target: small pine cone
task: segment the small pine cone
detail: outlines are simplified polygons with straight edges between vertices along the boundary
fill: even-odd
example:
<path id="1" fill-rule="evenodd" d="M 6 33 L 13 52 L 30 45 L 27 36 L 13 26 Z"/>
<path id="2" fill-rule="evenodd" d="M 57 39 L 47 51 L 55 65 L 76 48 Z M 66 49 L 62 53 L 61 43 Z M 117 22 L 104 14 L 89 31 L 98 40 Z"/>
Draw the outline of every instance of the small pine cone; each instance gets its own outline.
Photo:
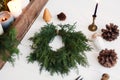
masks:
<path id="1" fill-rule="evenodd" d="M 60 21 L 64 21 L 66 19 L 66 15 L 62 12 L 57 15 L 57 16 Z"/>
<path id="2" fill-rule="evenodd" d="M 115 51 L 114 50 L 110 50 L 106 49 L 101 51 L 100 52 L 98 58 L 98 62 L 105 67 L 109 67 L 109 68 L 113 66 L 117 63 L 117 55 Z"/>
<path id="3" fill-rule="evenodd" d="M 116 39 L 118 39 L 116 38 L 120 35 L 119 34 L 118 26 L 111 23 L 109 24 L 111 25 L 106 25 L 106 29 L 102 29 L 101 32 L 102 30 L 102 35 L 103 39 L 107 40 L 108 41 L 112 41 Z"/>

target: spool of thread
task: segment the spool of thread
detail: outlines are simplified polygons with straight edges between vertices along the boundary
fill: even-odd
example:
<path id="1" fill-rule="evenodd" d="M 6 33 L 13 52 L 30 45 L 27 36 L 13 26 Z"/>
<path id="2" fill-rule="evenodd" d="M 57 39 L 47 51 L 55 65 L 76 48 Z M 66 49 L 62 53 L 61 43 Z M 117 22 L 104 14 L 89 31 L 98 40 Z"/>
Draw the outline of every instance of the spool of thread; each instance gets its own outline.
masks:
<path id="1" fill-rule="evenodd" d="M 99 34 L 95 33 L 92 35 L 93 42 L 97 49 L 101 51 L 101 50 L 106 48 L 104 44 L 104 42 L 102 38 Z"/>

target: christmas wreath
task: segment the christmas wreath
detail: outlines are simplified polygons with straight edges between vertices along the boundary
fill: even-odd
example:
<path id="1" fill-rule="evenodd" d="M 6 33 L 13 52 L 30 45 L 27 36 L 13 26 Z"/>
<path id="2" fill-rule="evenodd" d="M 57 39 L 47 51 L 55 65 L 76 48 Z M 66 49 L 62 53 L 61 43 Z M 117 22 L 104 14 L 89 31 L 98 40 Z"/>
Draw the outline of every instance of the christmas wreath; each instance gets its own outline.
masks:
<path id="1" fill-rule="evenodd" d="M 41 28 L 40 32 L 35 34 L 33 38 L 32 36 L 30 39 L 33 43 L 34 44 L 30 47 L 34 50 L 33 51 L 28 57 L 28 62 L 33 62 L 37 61 L 40 66 L 40 72 L 44 69 L 50 72 L 51 76 L 52 75 L 55 73 L 62 74 L 60 75 L 67 74 L 70 70 L 72 68 L 77 68 L 77 63 L 85 67 L 88 66 L 87 58 L 84 52 L 86 51 L 90 51 L 91 49 L 91 47 L 87 44 L 88 40 L 85 35 L 81 32 L 74 32 L 75 24 L 72 25 L 68 24 L 63 25 L 61 24 L 57 26 L 56 26 L 52 23 L 50 24 L 48 24 Z M 56 51 L 51 50 L 51 46 L 50 48 L 49 43 L 53 40 L 55 36 L 57 36 L 58 35 L 62 37 L 62 41 L 64 44 L 65 45 Z M 59 27 L 61 28 L 58 32 L 57 27 Z"/>
<path id="2" fill-rule="evenodd" d="M 16 38 L 16 32 L 15 28 L 11 27 L 13 28 L 6 29 L 4 33 L 5 34 L 0 35 L 0 59 L 6 62 L 7 61 L 13 64 L 13 63 L 15 59 L 14 58 L 15 55 L 18 55 L 19 51 L 17 47 L 18 43 L 19 43 L 17 39 Z"/>

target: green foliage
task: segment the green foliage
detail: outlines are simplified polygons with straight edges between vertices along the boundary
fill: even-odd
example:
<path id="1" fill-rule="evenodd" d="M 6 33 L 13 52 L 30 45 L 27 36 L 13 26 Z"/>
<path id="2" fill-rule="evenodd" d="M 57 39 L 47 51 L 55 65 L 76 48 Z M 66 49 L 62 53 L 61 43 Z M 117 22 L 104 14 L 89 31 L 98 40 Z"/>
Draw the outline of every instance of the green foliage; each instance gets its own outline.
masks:
<path id="1" fill-rule="evenodd" d="M 0 11 L 8 11 L 8 8 L 7 3 L 10 1 L 12 0 L 0 0 Z"/>
<path id="2" fill-rule="evenodd" d="M 40 71 L 42 71 L 44 69 L 50 72 L 52 76 L 55 73 L 62 74 L 60 75 L 67 74 L 70 70 L 72 68 L 77 68 L 77 62 L 80 66 L 81 65 L 85 67 L 88 66 L 87 58 L 85 54 L 85 51 L 90 51 L 91 49 L 91 47 L 87 44 L 88 40 L 85 35 L 81 32 L 74 32 L 75 24 L 71 25 L 70 24 L 60 25 L 57 26 L 62 27 L 61 28 L 58 33 L 56 31 L 58 30 L 56 29 L 58 27 L 52 24 L 48 24 L 43 27 L 42 28 L 40 32 L 35 34 L 34 37 L 31 37 L 30 40 L 34 42 L 33 43 L 32 47 L 33 51 L 28 57 L 28 62 L 33 62 L 37 61 L 40 66 Z M 55 36 L 57 36 L 58 35 L 62 37 L 62 42 L 63 42 L 65 46 L 61 48 L 56 51 L 51 50 L 51 46 L 50 48 L 49 43 L 53 40 Z"/>
<path id="3" fill-rule="evenodd" d="M 12 63 L 13 65 L 14 59 L 13 57 L 16 55 L 18 55 L 19 51 L 17 48 L 18 42 L 16 38 L 16 30 L 13 28 L 8 29 L 7 31 L 5 31 L 3 35 L 0 35 L 0 59 L 4 60 L 2 61 L 7 61 Z"/>

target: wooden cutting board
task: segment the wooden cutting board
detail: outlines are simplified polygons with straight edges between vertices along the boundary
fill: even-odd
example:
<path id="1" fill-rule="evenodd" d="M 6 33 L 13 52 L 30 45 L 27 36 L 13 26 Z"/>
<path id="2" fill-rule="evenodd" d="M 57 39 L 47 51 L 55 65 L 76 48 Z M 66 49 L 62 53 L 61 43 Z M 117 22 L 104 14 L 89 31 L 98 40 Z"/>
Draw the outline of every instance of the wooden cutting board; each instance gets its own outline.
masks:
<path id="1" fill-rule="evenodd" d="M 17 18 L 13 24 L 14 28 L 15 27 L 17 31 L 17 38 L 20 42 L 21 41 L 30 28 L 33 23 L 36 19 L 40 13 L 45 4 L 49 1 L 47 0 L 31 0 L 27 7 L 24 9 L 22 14 Z M 3 65 L 4 67 L 5 62 L 1 60 L 0 61 L 0 69 L 2 69 Z"/>

